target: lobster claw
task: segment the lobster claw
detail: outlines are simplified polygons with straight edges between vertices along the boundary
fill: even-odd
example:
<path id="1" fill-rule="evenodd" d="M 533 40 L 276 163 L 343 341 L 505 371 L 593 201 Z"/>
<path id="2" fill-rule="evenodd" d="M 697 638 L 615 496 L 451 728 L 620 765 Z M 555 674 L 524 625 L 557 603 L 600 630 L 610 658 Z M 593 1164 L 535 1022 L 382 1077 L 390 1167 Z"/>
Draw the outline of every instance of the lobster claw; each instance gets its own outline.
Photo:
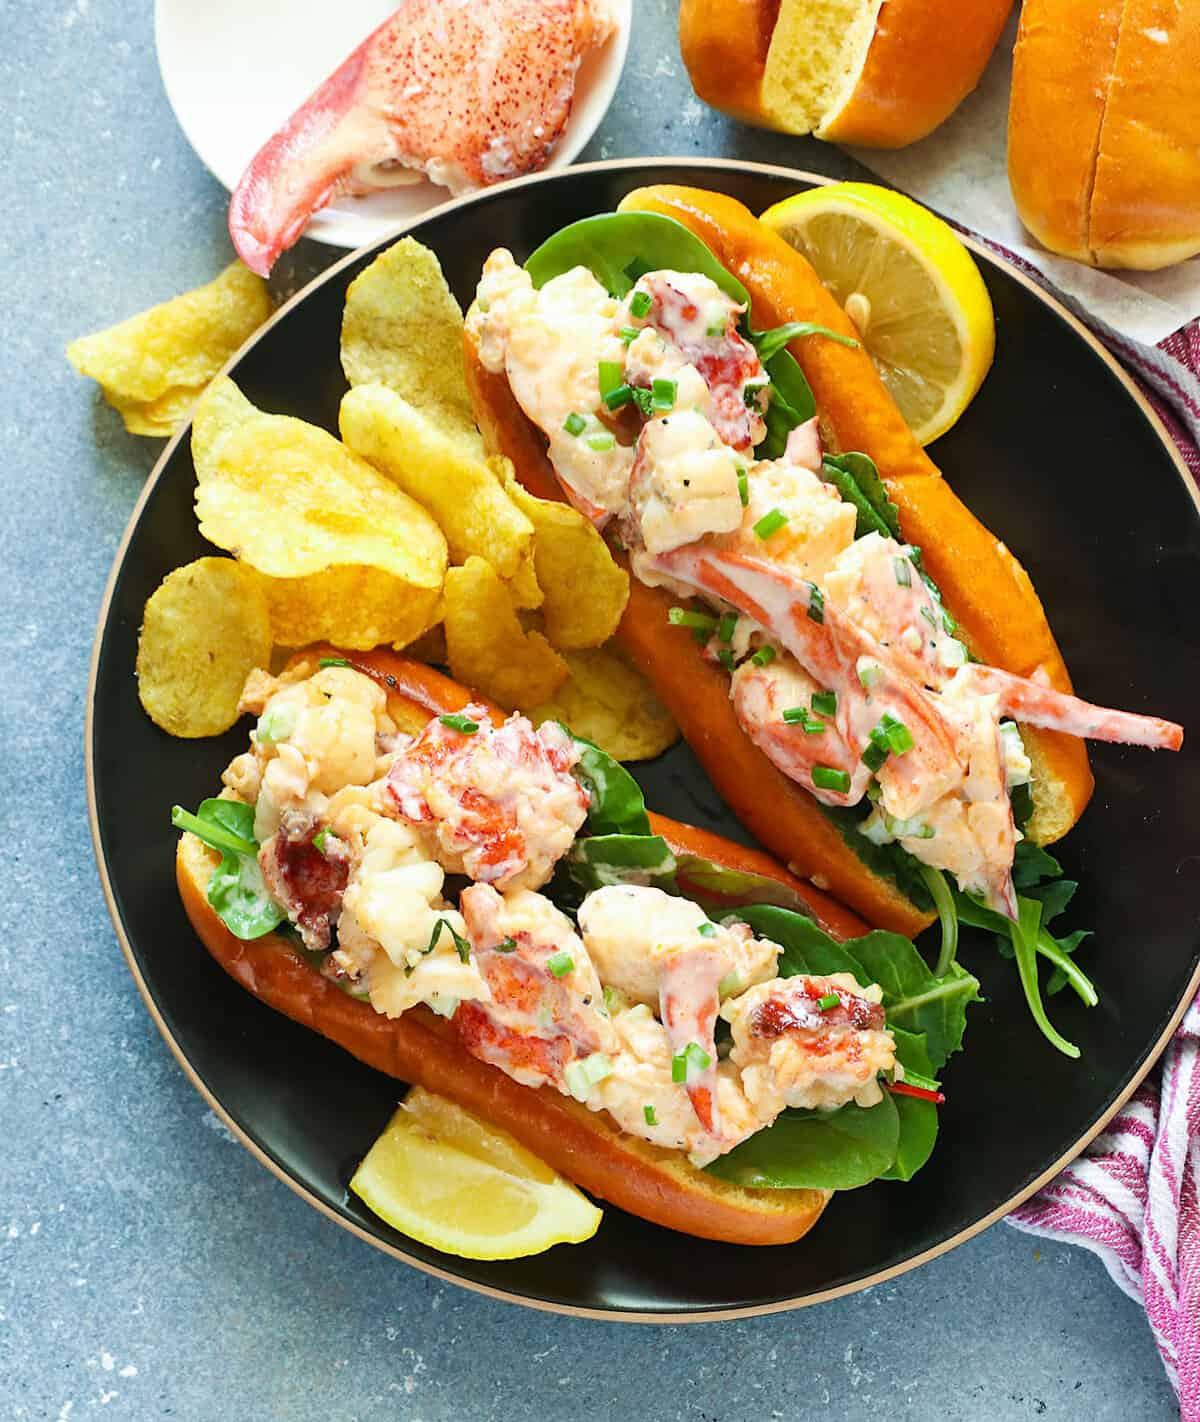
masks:
<path id="1" fill-rule="evenodd" d="M 457 193 L 483 187 L 542 167 L 559 139 L 571 111 L 576 72 L 585 50 L 606 40 L 612 26 L 603 0 L 473 0 L 469 5 L 442 0 L 407 0 L 338 67 L 254 156 L 233 194 L 228 221 L 233 244 L 247 267 L 265 277 L 282 251 L 296 243 L 312 215 L 340 195 L 366 193 L 420 180 L 423 175 Z"/>

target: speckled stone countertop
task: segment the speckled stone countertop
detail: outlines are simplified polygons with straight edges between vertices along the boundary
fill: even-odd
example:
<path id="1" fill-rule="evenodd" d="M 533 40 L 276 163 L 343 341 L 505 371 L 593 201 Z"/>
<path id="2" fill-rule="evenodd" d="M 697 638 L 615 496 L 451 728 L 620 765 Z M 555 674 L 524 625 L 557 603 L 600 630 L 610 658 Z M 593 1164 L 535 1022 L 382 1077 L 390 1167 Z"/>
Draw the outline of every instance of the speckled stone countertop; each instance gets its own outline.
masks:
<path id="1" fill-rule="evenodd" d="M 86 1418 L 277 1419 L 614 1419 L 868 1419 L 1166 1419 L 1178 1415 L 1143 1318 L 1088 1253 L 1035 1243 L 1001 1225 L 903 1279 L 827 1306 L 765 1319 L 694 1327 L 613 1325 L 548 1316 L 475 1296 L 404 1267 L 320 1217 L 234 1143 L 179 1070 L 142 1005 L 114 939 L 97 880 L 87 825 L 82 748 L 87 666 L 98 605 L 113 552 L 158 444 L 133 438 L 61 357 L 67 340 L 208 279 L 228 260 L 224 195 L 189 150 L 165 101 L 154 60 L 151 0 L 0 0 L 0 164 L 5 200 L 0 317 L 0 561 L 8 586 L 0 630 L 5 685 L 0 714 L 0 1417 L 81 1421 Z M 587 156 L 727 154 L 849 174 L 849 161 L 819 144 L 752 132 L 712 115 L 692 99 L 677 55 L 672 0 L 637 0 L 637 28 L 624 84 Z M 285 264 L 280 280 L 290 290 L 332 258 L 329 250 L 305 244 Z"/>

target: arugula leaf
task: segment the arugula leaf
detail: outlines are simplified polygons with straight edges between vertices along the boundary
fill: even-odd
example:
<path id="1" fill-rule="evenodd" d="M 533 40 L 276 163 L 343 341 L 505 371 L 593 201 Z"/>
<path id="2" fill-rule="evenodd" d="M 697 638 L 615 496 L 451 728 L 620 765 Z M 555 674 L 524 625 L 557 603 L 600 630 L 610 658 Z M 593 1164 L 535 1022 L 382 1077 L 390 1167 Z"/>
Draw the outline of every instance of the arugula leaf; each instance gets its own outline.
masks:
<path id="1" fill-rule="evenodd" d="M 590 742 L 574 734 L 560 722 L 563 730 L 575 740 L 582 752 L 573 772 L 589 792 L 591 802 L 588 814 L 588 823 L 592 833 L 598 835 L 650 835 L 650 827 L 642 791 L 636 780 L 621 764 Z"/>
<path id="2" fill-rule="evenodd" d="M 943 977 L 934 976 L 913 944 L 902 936 L 877 929 L 860 938 L 849 940 L 845 946 L 865 968 L 866 981 L 880 984 L 889 1023 L 925 1035 L 929 1059 L 936 1074 L 961 1046 L 966 1024 L 966 1007 L 981 999 L 978 980 L 955 962 Z"/>
<path id="3" fill-rule="evenodd" d="M 907 1182 L 928 1160 L 935 1145 L 938 1128 L 938 1115 L 935 1103 L 900 1094 L 892 1097 L 898 1113 L 900 1128 L 896 1158 L 880 1178 Z M 923 1034 L 914 1034 L 892 1026 L 897 1058 L 905 1069 L 906 1079 L 929 1078 L 934 1074 Z"/>
<path id="4" fill-rule="evenodd" d="M 961 922 L 996 934 L 1001 956 L 1015 958 L 1029 1008 L 1040 1029 L 1050 1042 L 1066 1055 L 1077 1057 L 1080 1052 L 1053 1028 L 1046 1014 L 1038 981 L 1036 956 L 1045 957 L 1056 968 L 1046 989 L 1056 993 L 1069 984 L 1086 1005 L 1095 1006 L 1099 999 L 1095 986 L 1070 956 L 1088 934 L 1080 929 L 1061 942 L 1046 929 L 1043 898 L 1049 903 L 1052 917 L 1060 913 L 1074 893 L 1075 883 L 1066 881 L 1060 885 L 1034 886 L 1017 898 L 1020 917 L 1016 923 L 959 891 L 955 890 L 955 902 Z M 1061 873 L 1061 867 L 1040 849 L 1037 853 L 1050 863 L 1052 873 Z"/>
<path id="5" fill-rule="evenodd" d="M 172 809 L 172 825 L 195 834 L 222 854 L 221 861 L 211 876 L 207 892 L 208 901 L 232 933 L 241 940 L 253 940 L 270 932 L 286 919 L 286 915 L 269 893 L 257 861 L 258 845 L 254 837 L 254 809 L 244 802 L 211 797 L 201 803 L 194 816 L 176 806 Z"/>
<path id="6" fill-rule="evenodd" d="M 867 1110 L 852 1103 L 831 1112 L 787 1110 L 768 1129 L 758 1132 L 707 1167 L 708 1173 L 743 1186 L 754 1188 L 808 1188 L 850 1190 L 867 1184 L 887 1172 L 896 1160 L 900 1141 L 900 1119 L 896 1100 L 886 1091 L 882 1100 Z"/>
<path id="7" fill-rule="evenodd" d="M 804 915 L 808 915 L 808 906 L 791 888 L 775 879 L 750 872 L 730 869 L 697 855 L 676 853 L 675 887 L 683 895 L 699 903 L 708 913 L 720 915 L 753 904 L 772 904 Z"/>
<path id="8" fill-rule="evenodd" d="M 827 481 L 835 485 L 844 499 L 854 504 L 858 514 L 856 537 L 873 532 L 902 541 L 898 510 L 890 498 L 874 463 L 869 456 L 859 451 L 840 454 L 826 453 L 823 457 L 823 473 Z"/>
<path id="9" fill-rule="evenodd" d="M 879 929 L 839 945 L 812 921 L 771 906 L 752 906 L 737 913 L 758 934 L 780 944 L 784 950 L 778 965 L 782 977 L 802 972 L 819 975 L 850 971 L 864 987 L 877 982 L 883 990 L 883 1003 L 890 1024 L 924 1035 L 933 1071 L 940 1070 L 950 1055 L 960 1048 L 966 1024 L 966 1006 L 980 999 L 978 980 L 956 964 L 941 979 L 934 976 L 911 941 Z"/>
<path id="10" fill-rule="evenodd" d="M 565 866 L 571 881 L 585 893 L 610 884 L 655 884 L 661 887 L 674 872 L 676 862 L 665 840 L 656 835 L 628 835 L 610 834 L 583 837 L 577 840 L 566 857 Z"/>
<path id="11" fill-rule="evenodd" d="M 1041 847 L 1028 839 L 1022 839 L 1016 846 L 1013 864 L 1013 882 L 1017 888 L 1027 888 L 1038 884 L 1042 879 L 1057 878 L 1062 875 L 1062 868 L 1058 861 Z"/>
<path id="12" fill-rule="evenodd" d="M 856 348 L 860 345 L 857 340 L 815 323 L 798 321 L 789 323 L 761 332 L 747 332 L 747 337 L 755 347 L 764 366 L 780 351 L 786 348 L 792 340 L 815 335 L 821 336 L 848 347 Z"/>
<path id="13" fill-rule="evenodd" d="M 789 352 L 783 349 L 763 364 L 771 380 L 770 399 L 765 415 L 767 434 L 754 451 L 759 459 L 776 459 L 783 456 L 791 430 L 808 421 L 816 414 L 816 403 L 804 374 Z"/>

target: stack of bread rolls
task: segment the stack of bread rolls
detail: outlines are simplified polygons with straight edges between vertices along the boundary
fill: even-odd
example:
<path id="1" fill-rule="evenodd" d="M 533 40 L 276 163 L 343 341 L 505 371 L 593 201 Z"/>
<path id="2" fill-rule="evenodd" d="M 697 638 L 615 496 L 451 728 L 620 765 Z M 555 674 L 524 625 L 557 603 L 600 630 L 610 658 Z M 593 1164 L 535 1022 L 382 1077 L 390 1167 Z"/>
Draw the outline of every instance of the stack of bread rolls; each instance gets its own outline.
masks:
<path id="1" fill-rule="evenodd" d="M 1014 61 L 1008 140 L 1010 181 L 1017 212 L 1034 237 L 1050 250 L 1094 266 L 1155 269 L 1200 253 L 1200 4 L 1189 0 L 1024 0 Z M 896 148 L 923 138 L 944 121 L 976 86 L 1012 9 L 1012 0 L 681 0 L 680 47 L 697 95 L 717 108 L 748 123 L 848 144 Z"/>

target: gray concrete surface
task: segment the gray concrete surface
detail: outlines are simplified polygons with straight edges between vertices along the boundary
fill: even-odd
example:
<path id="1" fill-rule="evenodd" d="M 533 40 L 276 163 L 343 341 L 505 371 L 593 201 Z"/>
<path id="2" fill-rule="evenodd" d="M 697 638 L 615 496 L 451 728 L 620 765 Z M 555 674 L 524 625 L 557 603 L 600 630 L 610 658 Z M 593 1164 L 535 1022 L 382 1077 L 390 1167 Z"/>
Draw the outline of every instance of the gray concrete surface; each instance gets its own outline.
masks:
<path id="1" fill-rule="evenodd" d="M 1168 1419 L 1177 1413 L 1143 1318 L 1086 1253 L 1035 1244 L 1003 1226 L 889 1286 L 812 1311 L 700 1328 L 622 1326 L 548 1317 L 443 1286 L 373 1251 L 308 1208 L 229 1139 L 174 1063 L 138 999 L 108 923 L 93 864 L 84 803 L 82 740 L 86 675 L 95 615 L 114 548 L 158 445 L 132 438 L 61 358 L 67 340 L 210 277 L 228 258 L 222 193 L 190 152 L 167 108 L 153 58 L 151 0 L 0 0 L 0 161 L 4 206 L 0 243 L 0 563 L 6 583 L 0 619 L 0 1110 L 0 1417 L 81 1421 L 86 1418 L 424 1419 L 868 1419 Z M 637 35 L 618 102 L 588 155 L 729 153 L 846 173 L 850 166 L 829 148 L 750 132 L 707 113 L 691 98 L 676 51 L 671 0 L 637 0 Z M 293 285 L 331 256 L 306 246 L 287 265 L 281 280 Z"/>

